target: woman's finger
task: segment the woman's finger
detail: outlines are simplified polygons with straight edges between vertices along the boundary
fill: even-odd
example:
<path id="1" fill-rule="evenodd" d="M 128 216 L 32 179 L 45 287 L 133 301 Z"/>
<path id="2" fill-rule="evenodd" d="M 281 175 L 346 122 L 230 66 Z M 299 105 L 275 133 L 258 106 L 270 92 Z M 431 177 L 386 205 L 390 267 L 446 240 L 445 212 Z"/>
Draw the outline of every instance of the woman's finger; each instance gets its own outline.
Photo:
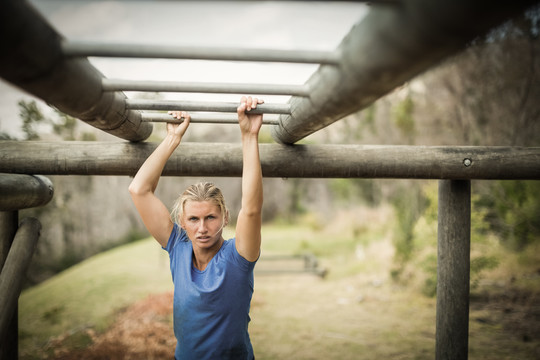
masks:
<path id="1" fill-rule="evenodd" d="M 180 119 L 181 116 L 179 111 L 169 111 L 169 114 L 173 116 L 175 118 Z"/>
<path id="2" fill-rule="evenodd" d="M 238 115 L 245 113 L 246 107 L 245 97 L 242 97 L 241 101 L 238 107 L 237 106 L 237 111 Z"/>

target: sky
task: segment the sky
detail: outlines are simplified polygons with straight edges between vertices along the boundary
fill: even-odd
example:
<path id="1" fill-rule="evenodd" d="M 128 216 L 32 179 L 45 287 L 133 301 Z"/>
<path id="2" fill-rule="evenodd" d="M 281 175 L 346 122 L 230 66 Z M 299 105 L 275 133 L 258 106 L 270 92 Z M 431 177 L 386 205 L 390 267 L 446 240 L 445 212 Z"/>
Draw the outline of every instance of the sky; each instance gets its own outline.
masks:
<path id="1" fill-rule="evenodd" d="M 369 9 L 367 5 L 358 2 L 290 1 L 88 1 L 32 0 L 30 1 L 58 32 L 68 40 L 113 43 L 156 44 L 163 45 L 248 48 L 315 50 L 334 50 L 356 22 L 360 21 Z M 303 84 L 316 69 L 318 65 L 185 60 L 145 59 L 90 58 L 91 63 L 107 77 L 124 79 L 211 82 L 232 82 L 294 84 Z M 20 99 L 28 100 L 33 98 L 0 79 L 0 131 L 21 139 L 20 123 L 17 104 Z M 237 101 L 240 95 L 222 94 L 188 94 L 168 93 L 163 96 L 167 99 L 217 101 Z M 279 96 L 264 96 L 266 103 L 285 103 L 289 97 Z M 135 93 L 126 92 L 128 97 L 136 97 Z"/>

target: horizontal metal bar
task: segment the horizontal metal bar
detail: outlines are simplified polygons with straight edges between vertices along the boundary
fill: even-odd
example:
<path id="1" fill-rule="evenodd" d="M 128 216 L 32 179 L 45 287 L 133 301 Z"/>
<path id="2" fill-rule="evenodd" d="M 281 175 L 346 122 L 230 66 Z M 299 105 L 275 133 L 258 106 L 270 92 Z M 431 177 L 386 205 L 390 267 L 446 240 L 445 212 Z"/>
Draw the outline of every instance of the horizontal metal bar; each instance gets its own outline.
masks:
<path id="1" fill-rule="evenodd" d="M 98 43 L 74 41 L 63 41 L 61 45 L 62 53 L 68 57 L 92 56 L 103 57 L 148 58 L 187 59 L 212 60 L 243 61 L 278 62 L 303 63 L 310 63 L 336 65 L 340 62 L 339 52 L 328 51 L 288 50 L 243 48 L 224 48 L 181 46 L 130 44 Z"/>
<path id="2" fill-rule="evenodd" d="M 540 147 L 524 148 L 519 147 L 387 146 L 338 145 L 285 145 L 264 143 L 259 145 L 263 175 L 268 177 L 329 178 L 399 178 L 422 179 L 531 179 L 540 180 Z M 142 164 L 157 147 L 158 143 L 75 142 L 1 141 L 0 172 L 53 175 L 134 175 Z M 242 147 L 240 143 L 181 143 L 181 150 L 174 153 L 164 168 L 163 176 L 213 176 L 236 177 L 242 175 Z"/>
<path id="3" fill-rule="evenodd" d="M 161 100 L 163 101 L 150 100 L 126 99 L 126 109 L 143 110 L 171 110 L 196 111 L 219 112 L 236 112 L 239 105 L 239 102 L 209 102 Z M 273 114 L 290 114 L 291 112 L 289 104 L 259 104 L 256 109 L 252 109 L 249 113 L 258 114 L 264 113 Z"/>
<path id="4" fill-rule="evenodd" d="M 190 121 L 192 123 L 202 123 L 225 124 L 238 124 L 238 119 L 237 115 L 227 114 L 204 114 L 192 113 Z M 180 123 L 184 121 L 175 118 L 168 114 L 158 113 L 154 113 L 142 112 L 141 115 L 141 120 L 144 122 L 152 122 L 175 123 Z M 278 119 L 263 119 L 263 125 L 276 125 L 279 123 Z"/>
<path id="5" fill-rule="evenodd" d="M 214 83 L 192 82 L 153 81 L 124 80 L 118 79 L 110 79 L 104 78 L 102 81 L 102 87 L 104 91 L 143 91 L 166 92 L 189 92 L 212 93 L 243 94 L 289 95 L 302 96 L 304 97 L 309 96 L 309 89 L 307 85 L 258 84 L 234 83 Z"/>

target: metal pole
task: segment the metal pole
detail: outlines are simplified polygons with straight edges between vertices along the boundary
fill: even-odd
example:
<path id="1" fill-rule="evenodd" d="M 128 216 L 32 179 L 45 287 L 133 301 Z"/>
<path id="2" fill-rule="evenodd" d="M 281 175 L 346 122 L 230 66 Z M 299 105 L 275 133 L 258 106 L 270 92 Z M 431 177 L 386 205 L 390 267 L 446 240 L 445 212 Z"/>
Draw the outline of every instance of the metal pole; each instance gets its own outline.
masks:
<path id="1" fill-rule="evenodd" d="M 436 325 L 436 360 L 462 360 L 468 357 L 469 300 L 470 262 L 471 192 L 469 180 L 440 180 L 439 185 L 438 224 L 438 255 Z"/>
<path id="2" fill-rule="evenodd" d="M 239 105 L 239 102 L 211 102 L 189 101 L 168 101 L 142 100 L 126 99 L 126 109 L 149 110 L 173 110 L 196 111 L 219 112 L 236 112 Z M 252 109 L 249 113 L 259 114 L 263 113 L 268 114 L 291 114 L 291 109 L 289 104 L 259 104 L 256 109 Z"/>
<path id="3" fill-rule="evenodd" d="M 7 258 L 18 227 L 18 211 L 0 211 L 0 270 L 3 270 L 5 262 Z M 4 335 L 0 337 L 0 359 L 5 360 L 18 359 L 18 317 L 13 315 L 11 321 L 4 326 L 7 328 L 3 331 L 0 330 Z M 17 308 L 13 309 L 14 314 L 18 313 Z"/>
<path id="4" fill-rule="evenodd" d="M 40 222 L 34 218 L 27 218 L 22 221 L 20 226 L 16 233 L 10 250 L 0 276 L 0 339 L 3 339 L 9 331 L 9 325 L 14 317 L 17 318 L 17 304 L 26 272 L 35 249 L 41 228 Z"/>
<path id="5" fill-rule="evenodd" d="M 286 145 L 262 143 L 259 146 L 263 173 L 265 177 L 334 178 L 399 178 L 422 179 L 521 179 L 540 180 L 540 148 L 500 147 L 449 147 L 333 145 Z M 158 145 L 157 143 L 93 142 L 32 142 L 2 141 L 0 172 L 12 171 L 23 174 L 36 172 L 49 175 L 134 175 L 142 164 Z M 241 176 L 242 166 L 242 151 L 240 143 L 190 143 L 180 144 L 181 149 L 173 154 L 166 165 L 163 174 L 167 176 L 219 176 L 232 177 Z"/>
<path id="6" fill-rule="evenodd" d="M 61 45 L 63 56 L 72 57 L 86 56 L 107 57 L 147 58 L 186 59 L 213 60 L 240 61 L 282 62 L 299 63 L 309 63 L 338 65 L 340 57 L 339 54 L 333 51 L 315 51 L 239 48 L 223 48 L 180 46 L 152 45 L 138 44 L 115 44 L 68 41 L 63 41 Z"/>
<path id="7" fill-rule="evenodd" d="M 152 133 L 152 124 L 141 123 L 139 112 L 126 110 L 124 103 L 126 96 L 120 92 L 103 92 L 101 84 L 101 80 L 104 76 L 84 58 L 67 58 L 62 55 L 60 45 L 61 37 L 27 1 L 5 0 L 0 2 L 0 37 L 2 41 L 0 48 L 0 76 L 14 85 L 41 99 L 65 113 L 80 119 L 99 129 L 126 140 L 139 141 L 146 139 Z"/>
<path id="8" fill-rule="evenodd" d="M 352 113 L 367 107 L 378 99 L 449 56 L 463 49 L 468 42 L 536 2 L 531 0 L 514 2 L 502 0 L 403 0 L 401 4 L 394 6 L 373 6 L 363 20 L 354 26 L 349 33 L 342 41 L 337 50 L 341 55 L 340 66 L 321 65 L 306 83 L 310 89 L 310 98 L 293 97 L 289 101 L 294 113 L 281 117 L 281 125 L 272 128 L 272 135 L 277 142 L 291 144 L 327 126 Z"/>
<path id="9" fill-rule="evenodd" d="M 288 95 L 293 95 L 305 97 L 309 95 L 309 88 L 305 85 L 256 84 L 236 83 L 213 83 L 191 82 L 153 81 L 142 81 L 130 80 L 112 79 L 102 78 L 102 87 L 104 91 L 144 91 L 167 92 L 190 92 L 213 93 L 244 94 Z"/>
<path id="10" fill-rule="evenodd" d="M 238 124 L 238 119 L 237 115 L 227 114 L 204 114 L 192 113 L 190 121 L 192 123 L 203 123 L 226 124 Z M 175 118 L 168 114 L 158 113 L 141 113 L 141 117 L 143 122 L 151 122 L 174 123 L 180 123 L 184 120 L 179 120 Z M 263 125 L 274 125 L 278 124 L 278 120 L 275 118 L 268 119 L 266 116 L 263 120 Z"/>

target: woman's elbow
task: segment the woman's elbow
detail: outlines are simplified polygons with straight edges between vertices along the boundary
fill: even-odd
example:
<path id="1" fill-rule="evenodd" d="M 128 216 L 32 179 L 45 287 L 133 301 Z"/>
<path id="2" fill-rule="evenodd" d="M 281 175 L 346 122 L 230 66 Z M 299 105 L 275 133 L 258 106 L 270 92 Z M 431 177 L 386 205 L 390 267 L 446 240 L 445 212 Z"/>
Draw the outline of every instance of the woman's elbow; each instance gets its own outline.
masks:
<path id="1" fill-rule="evenodd" d="M 138 189 L 137 188 L 134 184 L 133 182 L 128 186 L 128 190 L 131 195 L 135 195 L 136 194 Z"/>
<path id="2" fill-rule="evenodd" d="M 133 196 L 141 195 L 147 192 L 148 190 L 144 187 L 139 185 L 132 181 L 128 188 L 129 193 Z"/>
<path id="3" fill-rule="evenodd" d="M 257 219 L 262 218 L 262 208 L 256 207 L 250 208 L 252 207 L 247 207 L 249 208 L 243 208 L 241 209 L 241 213 L 247 218 L 253 219 Z"/>

